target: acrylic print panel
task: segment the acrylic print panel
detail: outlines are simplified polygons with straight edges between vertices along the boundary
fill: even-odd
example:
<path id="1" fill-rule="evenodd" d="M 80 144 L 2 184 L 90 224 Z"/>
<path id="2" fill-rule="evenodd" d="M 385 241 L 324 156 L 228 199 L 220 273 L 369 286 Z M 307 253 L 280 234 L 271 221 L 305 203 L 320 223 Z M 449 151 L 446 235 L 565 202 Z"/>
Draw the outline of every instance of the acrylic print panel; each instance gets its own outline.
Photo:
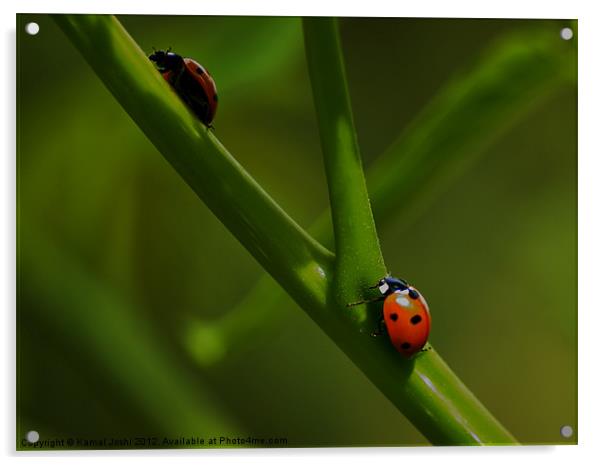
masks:
<path id="1" fill-rule="evenodd" d="M 519 444 L 573 444 L 577 442 L 576 383 L 576 167 L 576 79 L 577 23 L 569 20 L 314 18 L 162 16 L 104 16 L 23 14 L 18 16 L 18 327 L 17 450 Z M 377 282 L 389 272 L 403 281 Z"/>

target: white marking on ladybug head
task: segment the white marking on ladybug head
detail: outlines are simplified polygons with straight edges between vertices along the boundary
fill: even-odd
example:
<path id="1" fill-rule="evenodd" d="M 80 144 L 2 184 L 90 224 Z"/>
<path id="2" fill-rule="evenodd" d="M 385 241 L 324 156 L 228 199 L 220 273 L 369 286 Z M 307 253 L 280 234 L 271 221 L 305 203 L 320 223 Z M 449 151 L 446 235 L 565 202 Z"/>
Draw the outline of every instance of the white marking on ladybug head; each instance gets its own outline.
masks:
<path id="1" fill-rule="evenodd" d="M 401 306 L 404 307 L 410 307 L 410 302 L 401 292 L 400 294 L 396 299 L 396 303 Z"/>
<path id="2" fill-rule="evenodd" d="M 383 282 L 378 288 L 381 293 L 382 294 L 384 295 L 389 289 L 389 285 L 385 282 Z"/>

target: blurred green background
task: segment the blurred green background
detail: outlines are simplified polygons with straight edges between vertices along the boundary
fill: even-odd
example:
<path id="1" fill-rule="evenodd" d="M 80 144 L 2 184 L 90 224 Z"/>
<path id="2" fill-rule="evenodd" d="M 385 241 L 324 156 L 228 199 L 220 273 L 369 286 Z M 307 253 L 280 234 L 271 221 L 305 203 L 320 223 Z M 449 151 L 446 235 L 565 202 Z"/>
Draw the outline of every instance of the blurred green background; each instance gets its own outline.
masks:
<path id="1" fill-rule="evenodd" d="M 212 215 L 142 134 L 48 15 L 18 15 L 18 53 L 18 326 L 17 447 L 27 431 L 38 430 L 42 439 L 55 437 L 218 436 L 226 435 L 287 438 L 289 446 L 388 445 L 427 444 L 423 437 L 289 298 L 278 310 L 277 323 L 262 333 L 241 319 L 238 344 L 212 366 L 198 364 L 202 357 L 186 338 L 188 328 L 200 328 L 223 316 L 243 300 L 264 272 L 246 251 Z M 430 341 L 478 398 L 523 443 L 562 443 L 561 425 L 577 426 L 577 254 L 577 84 L 568 82 L 554 89 L 543 102 L 510 124 L 451 185 L 420 210 L 408 228 L 403 214 L 390 219 L 378 230 L 389 270 L 415 284 L 427 296 L 434 320 Z M 329 205 L 310 86 L 306 70 L 300 19 L 294 18 L 150 16 L 119 16 L 120 21 L 144 50 L 169 47 L 202 63 L 215 78 L 220 96 L 214 134 L 301 226 L 308 227 Z M 367 169 L 447 82 L 474 68 L 508 34 L 548 31 L 554 47 L 577 47 L 559 37 L 568 21 L 342 18 L 340 28 L 358 137 Z M 29 20 L 40 24 L 40 34 L 29 37 L 23 27 Z"/>

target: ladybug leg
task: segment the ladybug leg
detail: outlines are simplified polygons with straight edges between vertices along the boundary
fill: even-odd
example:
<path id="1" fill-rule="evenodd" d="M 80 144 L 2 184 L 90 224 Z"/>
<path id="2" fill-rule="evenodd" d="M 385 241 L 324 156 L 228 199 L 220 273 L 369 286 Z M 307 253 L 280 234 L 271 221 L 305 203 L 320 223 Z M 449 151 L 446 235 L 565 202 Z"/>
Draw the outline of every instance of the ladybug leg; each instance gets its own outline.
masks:
<path id="1" fill-rule="evenodd" d="M 385 300 L 386 296 L 381 296 L 371 299 L 359 301 L 357 302 L 349 303 L 345 306 L 350 307 L 355 306 L 367 303 L 368 303 Z"/>
<path id="2" fill-rule="evenodd" d="M 379 323 L 377 329 L 371 333 L 371 336 L 374 337 L 382 336 L 385 332 L 385 323 L 384 318 L 379 319 Z"/>

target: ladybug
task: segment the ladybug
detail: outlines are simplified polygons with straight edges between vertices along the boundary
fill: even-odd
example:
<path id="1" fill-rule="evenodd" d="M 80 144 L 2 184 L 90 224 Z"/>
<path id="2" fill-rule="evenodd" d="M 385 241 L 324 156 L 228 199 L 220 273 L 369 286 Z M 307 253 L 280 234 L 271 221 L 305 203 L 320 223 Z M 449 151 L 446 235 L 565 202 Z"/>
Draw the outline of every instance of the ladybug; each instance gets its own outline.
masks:
<path id="1" fill-rule="evenodd" d="M 388 276 L 379 281 L 377 285 L 371 287 L 371 289 L 378 288 L 382 296 L 370 300 L 358 302 L 347 305 L 351 306 L 373 301 L 384 301 L 379 327 L 372 335 L 377 336 L 382 335 L 384 326 L 395 349 L 405 357 L 409 358 L 423 349 L 428 339 L 431 323 L 431 318 L 427 302 L 418 291 L 404 280 Z"/>
<path id="2" fill-rule="evenodd" d="M 215 116 L 218 102 L 217 89 L 214 80 L 204 67 L 191 58 L 185 58 L 173 52 L 169 50 L 155 50 L 149 57 L 156 65 L 163 78 L 167 81 L 195 115 L 207 126 L 211 128 L 211 123 Z"/>

